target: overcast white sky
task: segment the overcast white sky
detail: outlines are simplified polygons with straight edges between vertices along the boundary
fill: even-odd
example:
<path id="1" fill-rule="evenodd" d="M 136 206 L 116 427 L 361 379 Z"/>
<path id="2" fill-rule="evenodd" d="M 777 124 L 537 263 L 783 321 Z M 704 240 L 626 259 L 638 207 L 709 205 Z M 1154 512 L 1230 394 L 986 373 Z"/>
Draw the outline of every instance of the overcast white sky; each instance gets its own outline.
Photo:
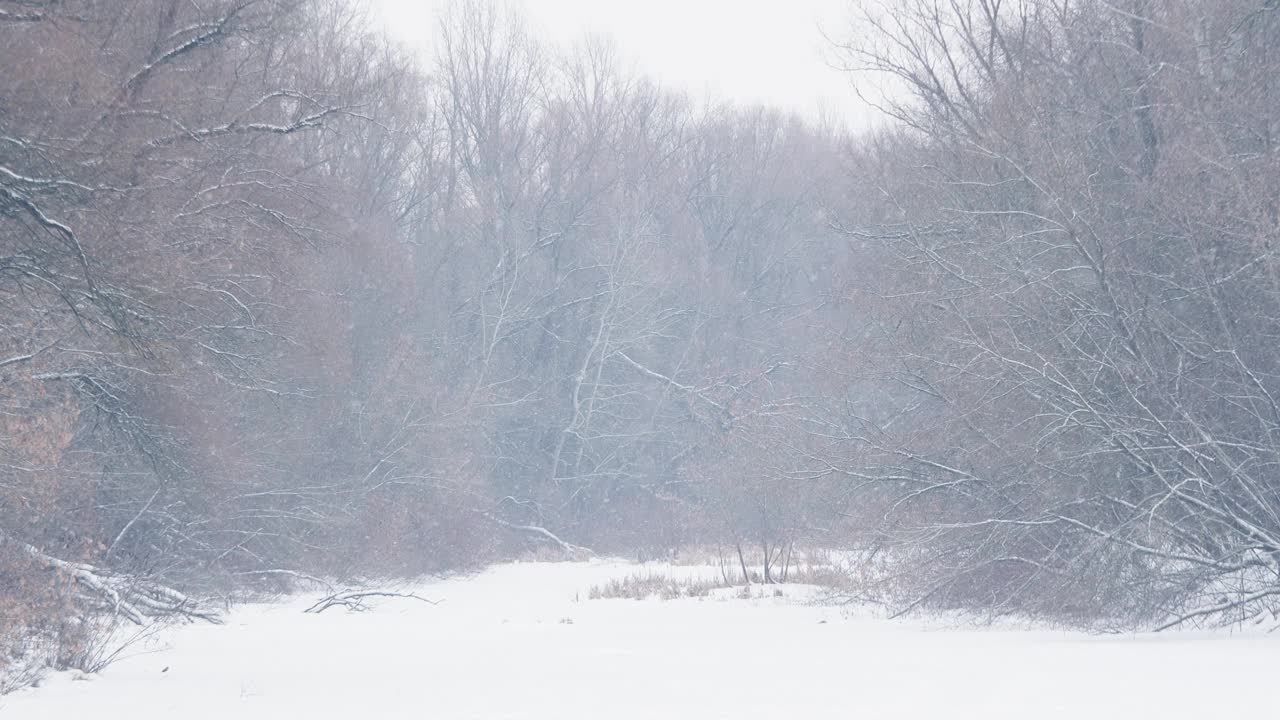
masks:
<path id="1" fill-rule="evenodd" d="M 636 68 L 669 87 L 685 90 L 695 97 L 707 95 L 745 102 L 759 102 L 817 117 L 820 112 L 834 113 L 852 127 L 865 127 L 871 118 L 852 90 L 847 75 L 828 66 L 822 58 L 826 45 L 821 30 L 839 35 L 856 0 L 508 0 L 522 9 L 538 35 L 563 45 L 590 33 L 611 37 L 624 57 L 631 59 Z M 429 51 L 438 12 L 449 0 L 373 0 L 393 35 Z"/>

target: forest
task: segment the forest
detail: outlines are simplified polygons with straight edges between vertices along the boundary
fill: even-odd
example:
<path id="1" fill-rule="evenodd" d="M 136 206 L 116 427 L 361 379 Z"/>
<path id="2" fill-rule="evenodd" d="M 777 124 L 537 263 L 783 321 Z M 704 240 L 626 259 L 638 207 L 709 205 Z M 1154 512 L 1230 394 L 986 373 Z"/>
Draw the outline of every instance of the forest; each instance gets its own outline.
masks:
<path id="1" fill-rule="evenodd" d="M 286 590 L 304 578 L 405 579 L 471 569 L 518 555 L 655 557 L 696 546 L 723 548 L 761 583 L 777 582 L 794 547 L 838 549 L 860 557 L 859 587 L 902 613 L 958 610 L 1101 630 L 1235 623 L 1280 614 L 1280 326 L 1280 7 L 1274 0 L 910 0 L 850 4 L 850 27 L 830 38 L 831 53 L 886 120 L 866 133 L 764 107 L 692 100 L 633 71 L 606 40 L 551 45 L 504 4 L 459 0 L 441 17 L 429 59 L 376 32 L 363 5 L 336 0 L 0 0 L 0 678 L 11 662 L 79 668 L 106 627 L 174 618 L 214 619 L 227 601 Z"/>

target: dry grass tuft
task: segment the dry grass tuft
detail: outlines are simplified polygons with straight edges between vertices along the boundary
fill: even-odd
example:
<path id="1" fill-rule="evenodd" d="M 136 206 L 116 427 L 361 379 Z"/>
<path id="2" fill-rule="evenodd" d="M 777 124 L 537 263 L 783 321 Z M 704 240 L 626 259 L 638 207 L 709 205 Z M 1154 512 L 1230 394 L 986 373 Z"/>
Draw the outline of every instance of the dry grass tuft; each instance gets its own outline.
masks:
<path id="1" fill-rule="evenodd" d="M 731 587 L 718 578 L 676 578 L 656 573 L 636 573 L 625 577 L 616 578 L 602 585 L 594 586 L 588 592 L 589 599 L 628 599 L 643 600 L 655 597 L 664 600 L 707 597 L 713 590 Z"/>

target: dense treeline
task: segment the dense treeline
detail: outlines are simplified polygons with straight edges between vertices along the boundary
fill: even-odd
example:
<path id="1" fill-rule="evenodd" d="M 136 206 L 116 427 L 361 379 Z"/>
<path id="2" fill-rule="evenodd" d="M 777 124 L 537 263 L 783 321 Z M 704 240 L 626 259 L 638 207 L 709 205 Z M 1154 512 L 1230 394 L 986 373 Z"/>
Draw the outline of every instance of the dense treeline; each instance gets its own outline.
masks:
<path id="1" fill-rule="evenodd" d="M 839 134 L 763 109 L 698 108 L 620 69 L 611 48 L 595 42 L 560 52 L 535 42 L 512 14 L 461 2 L 442 20 L 435 63 L 423 67 L 366 30 L 362 14 L 343 1 L 266 0 L 103 2 L 0 1 L 0 300 L 3 304 L 0 634 L 14 653 L 53 652 L 72 665 L 85 634 L 77 619 L 99 607 L 131 619 L 198 610 L 172 586 L 201 596 L 280 583 L 299 576 L 411 575 L 462 567 L 526 547 L 642 551 L 711 537 L 781 544 L 805 518 L 797 509 L 773 511 L 770 465 L 754 464 L 722 482 L 720 464 L 793 442 L 804 380 L 795 359 L 829 332 L 839 313 L 809 303 L 833 283 L 829 201 L 836 192 Z M 704 516 L 704 500 L 739 496 L 731 511 Z"/>
<path id="2" fill-rule="evenodd" d="M 625 70 L 604 43 L 557 49 L 535 41 L 512 13 L 461 1 L 441 19 L 432 61 L 413 59 L 368 30 L 360 10 L 341 0 L 0 0 L 0 642 L 0 662 L 84 664 L 95 618 L 204 613 L 191 598 L 279 587 L 293 578 L 407 576 L 467 567 L 523 549 L 646 553 L 693 543 L 747 544 L 773 559 L 798 541 L 866 550 L 893 604 L 1020 613 L 1085 624 L 1252 617 L 1273 607 L 1280 590 L 1280 482 L 1276 482 L 1277 370 L 1268 342 L 1280 330 L 1275 278 L 1278 11 L 1260 0 L 896 2 L 864 15 L 844 56 L 856 72 L 890 77 L 889 129 L 863 139 L 766 109 L 696 106 Z"/>
<path id="3" fill-rule="evenodd" d="M 405 212 L 409 181 L 395 178 L 375 189 L 358 176 L 393 149 L 394 133 L 381 133 L 372 116 L 409 112 L 389 91 L 410 80 L 409 70 L 366 38 L 348 35 L 346 11 L 335 5 L 244 1 L 197 6 L 189 3 L 8 2 L 0 18 L 3 88 L 0 92 L 0 299 L 3 304 L 3 479 L 0 483 L 0 532 L 4 532 L 4 635 L 27 628 L 56 641 L 72 630 L 39 623 L 75 614 L 85 599 L 118 608 L 132 618 L 170 609 L 159 594 L 114 591 L 91 567 L 50 573 L 59 563 L 87 561 L 136 577 L 159 577 L 200 586 L 215 577 L 298 562 L 334 543 L 335 530 L 322 519 L 358 522 L 358 500 L 335 476 L 346 462 L 341 424 L 350 412 L 339 390 L 353 387 L 356 368 L 339 320 L 352 304 L 344 297 L 378 257 L 359 248 L 394 248 L 396 214 Z"/>

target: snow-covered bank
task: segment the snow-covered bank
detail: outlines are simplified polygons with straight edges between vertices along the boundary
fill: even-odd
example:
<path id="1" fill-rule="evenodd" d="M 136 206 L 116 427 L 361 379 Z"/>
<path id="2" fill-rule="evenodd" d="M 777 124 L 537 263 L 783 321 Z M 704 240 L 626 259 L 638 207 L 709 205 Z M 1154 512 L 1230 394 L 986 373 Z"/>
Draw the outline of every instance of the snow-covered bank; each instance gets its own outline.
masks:
<path id="1" fill-rule="evenodd" d="M 427 583 L 413 591 L 441 603 L 434 606 L 407 599 L 382 602 L 371 612 L 304 614 L 314 595 L 274 605 L 241 607 L 222 626 L 192 625 L 178 629 L 157 646 L 118 662 L 101 675 L 80 682 L 67 675 L 48 678 L 42 687 L 0 698 L 0 716 L 6 720 L 229 719 L 499 718 L 620 720 L 632 718 L 1019 718 L 1172 718 L 1271 717 L 1277 710 L 1273 673 L 1280 664 L 1280 636 L 1183 632 L 1158 635 L 1096 637 L 1062 632 L 929 627 L 914 621 L 890 621 L 777 597 L 743 600 L 726 590 L 713 598 L 664 601 L 588 600 L 588 589 L 609 579 L 657 569 L 620 563 L 504 564 L 475 577 Z"/>

